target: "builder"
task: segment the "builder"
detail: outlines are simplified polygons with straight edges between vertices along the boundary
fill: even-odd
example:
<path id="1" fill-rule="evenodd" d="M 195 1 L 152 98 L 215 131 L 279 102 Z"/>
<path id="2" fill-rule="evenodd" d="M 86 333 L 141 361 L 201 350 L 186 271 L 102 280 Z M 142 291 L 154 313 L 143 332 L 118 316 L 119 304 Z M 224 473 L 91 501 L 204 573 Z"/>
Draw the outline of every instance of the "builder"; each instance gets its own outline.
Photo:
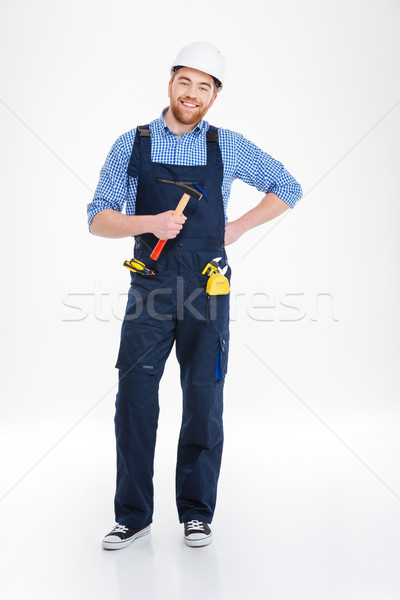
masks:
<path id="1" fill-rule="evenodd" d="M 133 129 L 118 138 L 107 156 L 93 200 L 88 207 L 90 232 L 96 235 L 113 238 L 135 236 L 134 259 L 125 263 L 131 271 L 131 284 L 116 365 L 119 375 L 115 420 L 117 452 L 117 482 L 115 498 L 115 527 L 103 540 L 103 548 L 120 549 L 149 532 L 153 514 L 153 466 L 159 408 L 158 390 L 165 363 L 174 343 L 180 367 L 183 396 L 183 413 L 176 465 L 176 499 L 179 521 L 184 524 L 184 540 L 188 546 L 204 546 L 212 541 L 211 525 L 214 514 L 223 443 L 223 388 L 227 365 L 229 341 L 229 293 L 230 270 L 225 249 L 248 230 L 272 219 L 295 205 L 302 195 L 301 187 L 283 165 L 241 135 L 229 130 L 210 126 L 203 118 L 215 101 L 224 81 L 225 62 L 218 50 L 208 42 L 196 42 L 183 47 L 173 64 L 168 90 L 170 104 L 159 118 L 147 125 Z M 237 177 L 265 194 L 258 205 L 235 221 L 227 222 L 226 211 L 232 182 Z M 187 203 L 184 214 L 174 212 L 185 191 Z M 168 240 L 156 261 L 153 251 L 159 240 Z"/>

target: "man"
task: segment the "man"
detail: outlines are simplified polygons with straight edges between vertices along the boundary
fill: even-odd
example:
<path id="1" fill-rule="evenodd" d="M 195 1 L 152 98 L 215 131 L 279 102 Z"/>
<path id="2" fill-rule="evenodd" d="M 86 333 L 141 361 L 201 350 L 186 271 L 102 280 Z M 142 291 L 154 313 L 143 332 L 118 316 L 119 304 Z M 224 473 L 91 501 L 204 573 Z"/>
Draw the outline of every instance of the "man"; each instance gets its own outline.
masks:
<path id="1" fill-rule="evenodd" d="M 100 174 L 100 180 L 92 202 L 88 205 L 89 227 L 92 234 L 113 238 L 135 236 L 135 259 L 131 263 L 131 282 L 117 363 L 119 378 L 115 418 L 117 453 L 117 482 L 115 498 L 116 527 L 102 540 L 105 549 L 122 548 L 149 532 L 153 513 L 153 466 L 159 408 L 158 390 L 165 363 L 174 343 L 180 367 L 183 396 L 183 410 L 176 469 L 176 499 L 179 521 L 184 524 L 184 541 L 189 546 L 204 546 L 212 541 L 211 525 L 215 508 L 223 442 L 223 388 L 227 365 L 229 338 L 229 288 L 230 273 L 225 248 L 248 230 L 272 219 L 294 205 L 302 195 L 301 187 L 282 165 L 240 134 L 210 126 L 203 118 L 214 103 L 223 84 L 225 65 L 220 52 L 208 42 L 196 42 L 182 48 L 172 66 L 168 92 L 170 106 L 148 126 L 139 127 L 120 136 L 112 147 Z M 226 210 L 232 182 L 237 177 L 266 194 L 258 205 L 233 222 L 227 221 Z M 192 196 L 182 215 L 173 215 L 184 190 Z M 149 257 L 158 240 L 168 240 L 157 262 Z M 219 291 L 211 291 L 210 279 L 216 275 L 223 284 Z M 126 203 L 126 214 L 121 213 Z"/>

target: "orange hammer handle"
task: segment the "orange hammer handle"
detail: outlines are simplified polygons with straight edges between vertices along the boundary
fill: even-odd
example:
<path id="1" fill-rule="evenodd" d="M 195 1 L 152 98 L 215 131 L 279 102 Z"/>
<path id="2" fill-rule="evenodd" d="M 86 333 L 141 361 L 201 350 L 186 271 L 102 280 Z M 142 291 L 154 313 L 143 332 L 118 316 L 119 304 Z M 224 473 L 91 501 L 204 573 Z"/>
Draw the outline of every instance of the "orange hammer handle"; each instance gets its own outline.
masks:
<path id="1" fill-rule="evenodd" d="M 185 193 L 180 200 L 174 212 L 173 211 L 173 216 L 181 216 L 190 198 L 190 195 Z M 166 239 L 162 240 L 160 239 L 157 243 L 155 247 L 150 256 L 151 259 L 156 260 L 160 257 L 161 252 L 165 245 L 168 240 Z"/>
<path id="2" fill-rule="evenodd" d="M 165 245 L 167 241 L 167 239 L 163 240 L 159 240 L 155 247 L 150 256 L 151 259 L 156 260 L 159 258 L 161 252 Z"/>

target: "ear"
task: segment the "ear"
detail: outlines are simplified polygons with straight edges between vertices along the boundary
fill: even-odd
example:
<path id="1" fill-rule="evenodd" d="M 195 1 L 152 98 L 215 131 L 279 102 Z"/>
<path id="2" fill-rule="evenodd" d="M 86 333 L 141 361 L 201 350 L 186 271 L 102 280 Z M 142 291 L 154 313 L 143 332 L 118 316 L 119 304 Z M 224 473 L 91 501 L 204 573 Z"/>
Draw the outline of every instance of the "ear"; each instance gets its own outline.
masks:
<path id="1" fill-rule="evenodd" d="M 214 103 L 216 99 L 218 94 L 216 93 L 215 93 L 211 101 L 210 102 L 209 108 L 211 108 L 211 107 Z"/>
<path id="2" fill-rule="evenodd" d="M 168 84 L 168 97 L 171 98 L 171 94 L 172 84 L 171 79 Z"/>

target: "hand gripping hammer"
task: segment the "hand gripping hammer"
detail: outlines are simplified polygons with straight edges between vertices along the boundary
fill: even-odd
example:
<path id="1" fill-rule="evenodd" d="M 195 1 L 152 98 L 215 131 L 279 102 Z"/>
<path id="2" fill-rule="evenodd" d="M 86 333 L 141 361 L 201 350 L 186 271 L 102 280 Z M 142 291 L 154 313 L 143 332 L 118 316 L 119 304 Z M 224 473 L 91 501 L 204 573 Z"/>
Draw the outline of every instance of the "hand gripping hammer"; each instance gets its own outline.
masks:
<path id="1" fill-rule="evenodd" d="M 181 216 L 189 201 L 190 197 L 200 201 L 203 196 L 203 193 L 196 189 L 186 184 L 179 182 L 174 182 L 175 185 L 181 189 L 184 193 L 179 202 L 174 212 L 173 211 L 173 216 Z M 153 251 L 150 256 L 151 259 L 156 260 L 159 258 L 161 252 L 165 245 L 168 240 L 166 239 L 162 240 L 160 239 L 156 245 Z"/>

